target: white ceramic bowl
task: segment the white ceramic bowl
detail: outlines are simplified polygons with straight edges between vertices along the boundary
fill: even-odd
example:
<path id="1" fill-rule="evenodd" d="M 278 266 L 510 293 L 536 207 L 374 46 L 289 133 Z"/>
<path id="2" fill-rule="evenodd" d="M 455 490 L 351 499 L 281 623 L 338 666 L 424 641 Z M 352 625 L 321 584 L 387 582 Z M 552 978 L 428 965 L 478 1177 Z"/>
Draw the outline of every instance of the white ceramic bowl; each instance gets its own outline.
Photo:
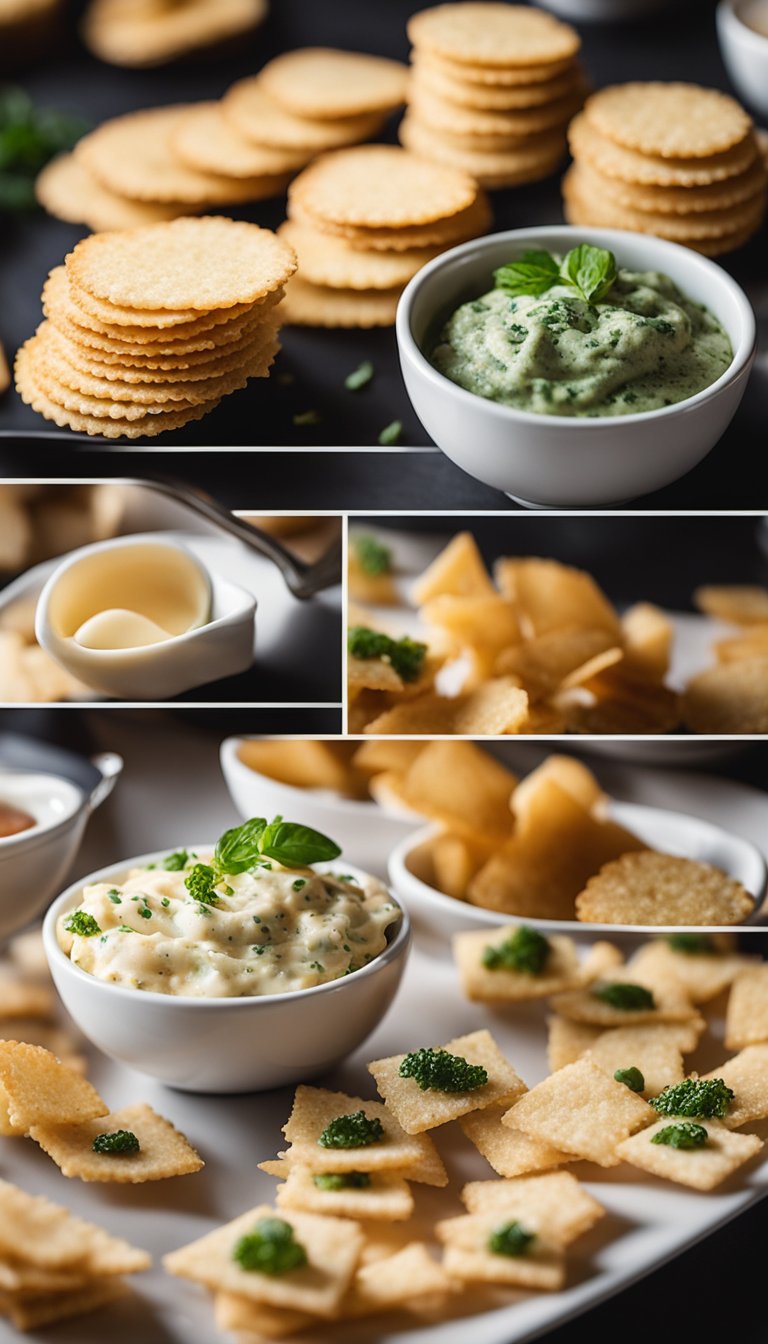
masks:
<path id="1" fill-rule="evenodd" d="M 763 117 L 768 117 L 768 35 L 756 31 L 743 21 L 752 4 L 752 0 L 721 0 L 716 12 L 717 31 L 721 54 L 730 79 L 741 98 Z"/>
<path id="2" fill-rule="evenodd" d="M 423 825 L 422 818 L 395 814 L 373 801 L 346 799 L 329 790 L 311 790 L 281 783 L 247 766 L 239 757 L 238 750 L 244 739 L 233 737 L 223 741 L 220 751 L 221 768 L 235 806 L 244 820 L 254 816 L 300 817 L 303 823 L 329 835 L 342 849 L 345 859 L 362 866 L 376 875 L 386 877 L 388 861 L 392 850 Z"/>
<path id="3" fill-rule="evenodd" d="M 186 547 L 158 532 L 118 538 L 85 546 L 60 559 L 38 567 L 20 580 L 31 592 L 39 581 L 40 587 L 36 616 L 36 634 L 38 641 L 58 663 L 100 693 L 126 700 L 146 699 L 163 700 L 216 679 L 245 671 L 252 665 L 256 600 L 252 594 L 215 574 L 205 574 L 210 588 L 210 618 L 201 626 L 157 644 L 128 649 L 90 649 L 79 646 L 60 629 L 54 614 L 56 590 L 64 577 L 94 556 L 118 549 L 149 546 L 185 553 Z M 190 559 L 202 570 L 197 558 L 189 551 Z M 22 596 L 21 590 L 9 597 Z"/>
<path id="4" fill-rule="evenodd" d="M 614 230 L 554 225 L 502 232 L 471 241 L 443 254 L 421 269 L 405 289 L 397 310 L 396 331 L 403 377 L 417 416 L 440 449 L 469 474 L 531 507 L 587 507 L 621 503 L 673 482 L 702 460 L 723 434 L 742 398 L 755 354 L 755 318 L 750 303 L 738 284 L 719 266 L 688 249 L 650 236 Z M 657 270 L 669 275 L 686 296 L 709 307 L 728 333 L 735 353 L 731 365 L 711 386 L 676 405 L 639 414 L 600 418 L 574 418 L 532 414 L 485 399 L 456 385 L 432 366 L 424 353 L 440 325 L 460 304 L 487 291 L 493 285 L 493 271 L 530 247 L 564 253 L 585 240 L 614 251 L 619 266 L 635 270 Z"/>
<path id="5" fill-rule="evenodd" d="M 40 912 L 68 874 L 74 861 L 89 817 L 110 793 L 122 769 L 122 760 L 112 753 L 92 760 L 102 776 L 89 795 L 65 778 L 52 774 L 0 766 L 0 800 L 17 806 L 36 818 L 36 825 L 18 834 L 0 839 L 0 940 L 6 939 L 25 926 Z"/>
<path id="6" fill-rule="evenodd" d="M 751 843 L 704 820 L 684 814 L 643 805 L 612 802 L 609 815 L 652 846 L 666 852 L 712 864 L 740 881 L 754 897 L 756 911 L 764 899 L 768 874 L 764 855 Z M 390 881 L 398 898 L 414 919 L 434 936 L 445 939 L 460 931 L 496 927 L 516 922 L 515 917 L 484 909 L 448 896 L 417 877 L 411 866 L 413 852 L 431 838 L 438 828 L 430 826 L 424 828 L 393 852 L 390 862 Z M 662 928 L 639 925 L 612 925 L 565 920 L 540 919 L 526 916 L 522 922 L 550 933 L 567 933 L 581 941 L 591 940 L 596 933 L 615 939 L 634 934 L 658 934 Z M 680 926 L 670 927 L 669 931 L 680 931 Z"/>
<path id="7" fill-rule="evenodd" d="M 603 22 L 618 22 L 636 19 L 647 14 L 652 14 L 668 4 L 668 0 L 540 0 L 542 6 L 575 23 L 592 21 Z"/>
<path id="8" fill-rule="evenodd" d="M 73 964 L 57 943 L 56 928 L 60 916 L 79 904 L 83 887 L 99 881 L 119 881 L 130 868 L 160 861 L 168 849 L 117 863 L 89 875 L 64 891 L 49 908 L 43 926 L 44 945 L 52 976 L 65 1007 L 84 1035 L 106 1055 L 180 1090 L 210 1093 L 239 1093 L 287 1086 L 325 1072 L 354 1050 L 378 1025 L 395 997 L 406 962 L 410 939 L 410 924 L 406 912 L 390 932 L 387 948 L 363 969 L 325 985 L 284 994 L 245 998 L 188 998 L 131 989 L 96 978 Z M 317 864 L 317 871 L 338 870 L 339 861 L 353 877 L 362 874 L 344 858 L 332 864 Z M 189 847 L 203 852 L 213 846 L 200 843 Z"/>

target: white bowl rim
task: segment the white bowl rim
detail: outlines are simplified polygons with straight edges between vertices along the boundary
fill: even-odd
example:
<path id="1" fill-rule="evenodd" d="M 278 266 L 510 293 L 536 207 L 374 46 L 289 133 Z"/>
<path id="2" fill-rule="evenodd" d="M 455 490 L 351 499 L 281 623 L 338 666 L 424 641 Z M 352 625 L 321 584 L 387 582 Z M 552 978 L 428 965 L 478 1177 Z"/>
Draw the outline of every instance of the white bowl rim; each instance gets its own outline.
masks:
<path id="1" fill-rule="evenodd" d="M 134 867 L 141 867 L 165 858 L 169 851 L 165 849 L 114 863 L 85 876 L 72 884 L 52 902 L 45 914 L 42 930 L 45 952 L 49 963 L 53 960 L 77 979 L 128 1001 L 164 1005 L 170 1012 L 192 1007 L 197 1012 L 206 1008 L 245 1011 L 254 1004 L 273 1005 L 310 999 L 365 977 L 369 978 L 404 954 L 410 941 L 411 927 L 408 912 L 386 883 L 390 898 L 401 914 L 396 930 L 385 948 L 370 963 L 349 975 L 312 987 L 278 994 L 243 996 L 193 996 L 162 994 L 155 991 L 138 990 L 100 979 L 76 966 L 60 947 L 56 934 L 57 919 L 75 903 L 74 897 L 82 893 L 84 887 L 98 881 L 117 877 Z M 338 868 L 339 864 L 352 875 L 371 876 L 355 865 L 345 863 L 342 856 L 332 862 Z M 215 847 L 209 843 L 187 847 L 194 852 L 205 852 Z M 322 875 L 328 865 L 318 864 L 315 870 Z"/>
<path id="2" fill-rule="evenodd" d="M 730 23 L 732 33 L 738 32 L 739 37 L 743 40 L 749 41 L 763 56 L 768 55 L 768 35 L 759 32 L 744 21 L 740 12 L 745 0 L 719 0 L 716 10 L 717 21 L 722 24 Z"/>
<path id="3" fill-rule="evenodd" d="M 263 736 L 255 735 L 231 736 L 223 740 L 220 747 L 220 758 L 225 777 L 227 768 L 243 771 L 258 780 L 263 781 L 280 789 L 284 789 L 310 801 L 316 806 L 357 816 L 362 813 L 371 817 L 377 815 L 388 820 L 395 819 L 378 805 L 373 798 L 367 799 L 348 799 L 338 795 L 330 799 L 320 798 L 315 790 L 285 783 L 247 765 L 239 756 L 237 748 L 241 743 L 251 740 L 264 740 Z"/>
<path id="4" fill-rule="evenodd" d="M 82 789 L 72 781 L 64 777 L 45 771 L 6 766 L 0 763 L 0 786 L 4 777 L 8 776 L 31 777 L 54 782 L 67 798 L 67 811 L 65 816 L 46 822 L 38 822 L 33 826 L 10 836 L 0 837 L 0 863 L 12 849 L 34 848 L 39 844 L 46 842 L 59 831 L 67 828 L 76 820 L 83 808 L 87 806 L 88 798 Z"/>
<path id="5" fill-rule="evenodd" d="M 402 874 L 406 881 L 414 884 L 420 895 L 439 910 L 457 912 L 466 909 L 468 921 L 472 918 L 494 929 L 505 923 L 517 924 L 529 922 L 534 926 L 555 931 L 586 934 L 609 933 L 615 937 L 636 932 L 651 936 L 688 930 L 696 932 L 736 932 L 743 928 L 753 933 L 761 925 L 722 925 L 704 926 L 625 924 L 604 924 L 590 921 L 546 919 L 538 916 L 521 916 L 494 911 L 453 898 L 417 876 L 407 864 L 411 851 L 441 832 L 439 823 L 430 823 L 400 843 L 393 851 L 390 858 L 390 879 L 394 887 Z M 669 817 L 693 821 L 720 836 L 725 836 L 751 852 L 761 861 L 764 877 L 762 890 L 756 894 L 748 893 L 753 898 L 753 911 L 746 919 L 751 920 L 758 913 L 760 900 L 764 897 L 768 869 L 764 855 L 752 842 L 702 818 L 670 809 L 612 799 L 619 808 L 646 814 L 649 818 L 660 812 Z"/>
<path id="6" fill-rule="evenodd" d="M 555 427 L 577 433 L 591 431 L 606 432 L 609 427 L 643 424 L 698 407 L 715 397 L 747 368 L 756 350 L 757 335 L 754 311 L 743 289 L 724 269 L 711 260 L 681 245 L 646 234 L 607 228 L 583 228 L 565 224 L 551 224 L 503 231 L 484 235 L 442 253 L 424 266 L 407 285 L 398 303 L 396 318 L 396 335 L 399 348 L 428 380 L 439 395 L 453 395 L 470 408 L 482 403 L 489 413 L 512 424 Z M 675 258 L 681 254 L 730 292 L 739 310 L 742 332 L 729 365 L 713 383 L 688 397 L 669 406 L 620 416 L 592 417 L 559 416 L 526 411 L 480 396 L 461 387 L 436 369 L 426 357 L 413 335 L 411 317 L 417 295 L 440 271 L 450 269 L 460 258 L 502 242 L 532 242 L 545 236 L 562 235 L 562 242 L 579 237 L 603 244 L 618 254 L 627 239 L 660 248 L 660 262 L 669 257 L 672 272 Z M 678 283 L 671 271 L 661 264 L 658 268 Z"/>

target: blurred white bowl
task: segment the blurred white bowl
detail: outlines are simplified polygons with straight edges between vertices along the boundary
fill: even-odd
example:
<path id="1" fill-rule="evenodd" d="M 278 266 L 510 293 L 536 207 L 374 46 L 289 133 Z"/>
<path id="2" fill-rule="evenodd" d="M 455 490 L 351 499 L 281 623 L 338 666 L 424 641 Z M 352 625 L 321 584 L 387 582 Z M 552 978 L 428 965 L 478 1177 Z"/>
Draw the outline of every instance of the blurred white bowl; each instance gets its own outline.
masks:
<path id="1" fill-rule="evenodd" d="M 741 401 L 755 355 L 756 327 L 753 309 L 739 285 L 719 266 L 687 248 L 647 235 L 615 230 L 554 225 L 507 231 L 477 239 L 448 251 L 423 267 L 405 289 L 397 309 L 396 330 L 403 377 L 416 414 L 439 448 L 469 474 L 532 508 L 601 506 L 626 501 L 662 487 L 684 475 L 702 460 L 723 434 Z M 731 365 L 712 385 L 677 404 L 638 414 L 599 418 L 540 415 L 507 406 L 463 389 L 435 369 L 425 355 L 436 329 L 460 304 L 489 290 L 495 270 L 529 247 L 565 253 L 583 240 L 614 251 L 619 266 L 640 271 L 659 271 L 669 275 L 687 297 L 707 306 L 726 330 L 734 350 Z"/>
<path id="2" fill-rule="evenodd" d="M 592 21 L 603 22 L 618 22 L 636 19 L 646 14 L 652 14 L 668 4 L 670 0 L 538 0 L 542 6 L 575 23 Z"/>
<path id="3" fill-rule="evenodd" d="M 89 795 L 68 780 L 57 775 L 0 766 L 0 800 L 18 807 L 36 818 L 35 826 L 11 836 L 0 838 L 0 939 L 5 939 L 28 924 L 44 907 L 72 867 L 89 817 L 111 792 L 122 770 L 122 759 L 111 753 L 91 760 L 102 776 Z"/>
<path id="4" fill-rule="evenodd" d="M 101 881 L 119 882 L 129 869 L 161 861 L 168 849 L 117 863 L 89 875 L 64 891 L 49 908 L 43 926 L 44 945 L 51 973 L 65 1007 L 86 1038 L 107 1055 L 178 1090 L 211 1093 L 237 1093 L 266 1090 L 307 1080 L 333 1067 L 365 1040 L 381 1020 L 394 999 L 405 966 L 410 940 L 410 925 L 406 912 L 388 934 L 388 945 L 380 955 L 357 972 L 320 986 L 284 994 L 242 998 L 190 998 L 133 989 L 102 980 L 75 966 L 57 943 L 58 918 L 80 903 L 83 887 Z M 339 862 L 355 878 L 363 874 L 343 857 L 332 864 L 316 864 L 317 871 L 338 870 Z M 213 848 L 210 842 L 187 846 L 202 852 Z"/>
<path id="5" fill-rule="evenodd" d="M 429 825 L 395 849 L 390 862 L 390 881 L 398 898 L 419 925 L 423 924 L 431 933 L 445 940 L 461 930 L 480 929 L 521 922 L 547 933 L 566 933 L 581 941 L 591 941 L 596 934 L 619 938 L 634 934 L 646 937 L 663 931 L 662 926 L 614 925 L 567 920 L 550 920 L 526 916 L 522 918 L 486 909 L 448 896 L 417 877 L 412 868 L 414 852 L 436 834 L 440 828 Z M 609 815 L 656 849 L 714 865 L 740 882 L 755 899 L 755 914 L 765 897 L 768 874 L 764 855 L 751 843 L 704 820 L 684 814 L 638 804 L 611 802 Z M 680 932 L 681 926 L 669 926 L 668 931 Z"/>
<path id="6" fill-rule="evenodd" d="M 752 0 L 721 0 L 716 12 L 717 31 L 721 54 L 729 76 L 740 97 L 763 117 L 768 117 L 768 30 L 762 33 L 749 26 L 746 20 L 750 10 L 759 8 Z M 767 12 L 762 5 L 762 13 L 765 22 Z"/>
<path id="7" fill-rule="evenodd" d="M 282 783 L 252 769 L 241 760 L 238 753 L 244 738 L 232 737 L 223 742 L 220 751 L 221 768 L 235 806 L 244 820 L 257 816 L 271 817 L 279 814 L 289 818 L 300 817 L 303 823 L 328 835 L 340 846 L 346 859 L 379 876 L 386 876 L 389 857 L 393 849 L 423 824 L 422 817 L 394 813 L 371 800 L 352 800 L 344 798 L 330 790 L 310 790 Z"/>

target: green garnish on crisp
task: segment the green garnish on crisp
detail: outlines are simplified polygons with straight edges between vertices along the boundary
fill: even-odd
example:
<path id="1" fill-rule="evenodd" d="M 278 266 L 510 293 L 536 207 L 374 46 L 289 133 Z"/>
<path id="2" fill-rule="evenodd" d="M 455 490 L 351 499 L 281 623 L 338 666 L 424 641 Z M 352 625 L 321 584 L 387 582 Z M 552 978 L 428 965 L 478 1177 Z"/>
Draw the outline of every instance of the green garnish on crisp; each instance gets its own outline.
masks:
<path id="1" fill-rule="evenodd" d="M 596 303 L 607 294 L 617 278 L 618 270 L 614 254 L 607 250 L 586 244 L 582 244 L 568 252 L 560 263 L 551 253 L 543 250 L 527 250 L 517 261 L 506 264 L 494 272 L 495 287 L 503 290 L 512 296 L 526 295 L 539 296 L 556 286 L 565 286 L 573 290 L 578 297 L 588 304 Z"/>
<path id="2" fill-rule="evenodd" d="M 493 1254 L 511 1257 L 518 1257 L 528 1253 L 536 1239 L 535 1233 L 529 1232 L 516 1219 L 500 1225 L 491 1232 L 487 1241 L 487 1249 Z"/>
<path id="3" fill-rule="evenodd" d="M 92 1145 L 92 1151 L 106 1155 L 120 1155 L 136 1153 L 140 1151 L 140 1143 L 136 1135 L 131 1131 L 121 1129 L 110 1133 L 106 1132 L 97 1135 L 94 1139 Z"/>
<path id="4" fill-rule="evenodd" d="M 674 951 L 688 955 L 719 955 L 719 950 L 713 938 L 708 934 L 685 933 L 676 933 L 667 936 L 664 941 Z"/>
<path id="5" fill-rule="evenodd" d="M 301 824 L 284 821 L 280 815 L 269 823 L 263 818 L 251 818 L 242 825 L 226 831 L 217 842 L 211 864 L 197 864 L 189 870 L 185 878 L 185 885 L 192 898 L 204 904 L 213 904 L 220 898 L 214 889 L 227 877 L 251 870 L 256 867 L 270 867 L 267 859 L 272 859 L 288 868 L 300 868 L 337 858 L 341 853 L 340 847 L 325 835 Z M 227 894 L 233 894 L 230 887 Z"/>
<path id="6" fill-rule="evenodd" d="M 344 1149 L 370 1146 L 384 1137 L 384 1127 L 377 1117 L 369 1118 L 362 1109 L 356 1112 L 336 1117 L 324 1128 L 317 1141 L 319 1145 L 327 1148 Z"/>
<path id="7" fill-rule="evenodd" d="M 277 1276 L 305 1265 L 308 1259 L 306 1251 L 297 1240 L 290 1224 L 279 1218 L 266 1217 L 257 1221 L 252 1232 L 239 1238 L 232 1249 L 232 1259 L 245 1271 Z"/>
<path id="8" fill-rule="evenodd" d="M 482 953 L 482 965 L 491 970 L 511 970 L 534 976 L 540 975 L 544 969 L 551 950 L 549 940 L 537 931 L 525 925 L 520 925 L 515 932 L 501 943 L 487 946 Z"/>
<path id="9" fill-rule="evenodd" d="M 372 1179 L 368 1173 L 357 1171 L 350 1171 L 342 1173 L 322 1173 L 314 1175 L 313 1180 L 314 1185 L 323 1191 L 338 1191 L 348 1189 L 361 1189 L 369 1187 Z"/>
<path id="10" fill-rule="evenodd" d="M 403 429 L 402 421 L 395 420 L 382 429 L 378 436 L 378 443 L 382 446 L 392 446 L 397 444 L 401 440 Z"/>
<path id="11" fill-rule="evenodd" d="M 633 1066 L 625 1068 L 620 1068 L 615 1071 L 613 1076 L 616 1081 L 625 1085 L 632 1091 L 638 1093 L 642 1092 L 645 1087 L 645 1081 L 644 1076 L 640 1070 Z"/>
<path id="12" fill-rule="evenodd" d="M 371 361 L 367 360 L 363 362 L 345 378 L 344 383 L 345 388 L 350 391 L 359 391 L 370 383 L 374 375 L 374 367 Z"/>
<path id="13" fill-rule="evenodd" d="M 689 1078 L 668 1086 L 658 1095 L 649 1102 L 660 1114 L 708 1119 L 725 1117 L 736 1093 L 720 1078 L 708 1079 L 697 1079 Z"/>
<path id="14" fill-rule="evenodd" d="M 361 569 L 366 573 L 375 576 L 392 573 L 392 550 L 370 534 L 358 534 L 353 539 L 354 552 Z"/>
<path id="15" fill-rule="evenodd" d="M 686 1122 L 667 1126 L 652 1136 L 650 1142 L 654 1144 L 669 1146 L 678 1149 L 695 1149 L 705 1146 L 708 1140 L 708 1134 L 706 1128 L 697 1124 Z"/>
<path id="16" fill-rule="evenodd" d="M 96 919 L 90 914 L 81 910 L 75 910 L 64 920 L 64 927 L 67 931 L 79 936 L 90 937 L 100 934 L 102 930 Z"/>
<path id="17" fill-rule="evenodd" d="M 400 1077 L 413 1079 L 420 1089 L 454 1093 L 472 1091 L 484 1086 L 488 1081 L 488 1073 L 483 1066 L 470 1064 L 464 1057 L 454 1055 L 444 1049 L 422 1048 L 405 1055 L 398 1069 Z"/>
<path id="18" fill-rule="evenodd" d="M 606 1004 L 623 1011 L 634 1011 L 654 1009 L 656 1005 L 653 994 L 647 987 L 638 984 L 627 982 L 608 982 L 593 986 L 590 990 L 591 995 Z"/>
<path id="19" fill-rule="evenodd" d="M 427 645 L 413 640 L 407 635 L 396 641 L 385 634 L 363 626 L 352 626 L 348 632 L 348 650 L 352 657 L 364 660 L 379 659 L 389 663 L 404 682 L 413 682 L 420 676 L 427 651 Z"/>
<path id="20" fill-rule="evenodd" d="M 36 208 L 35 180 L 39 172 L 54 155 L 70 149 L 87 129 L 87 123 L 78 117 L 49 108 L 37 108 L 24 90 L 8 85 L 0 94 L 0 211 L 30 211 Z"/>

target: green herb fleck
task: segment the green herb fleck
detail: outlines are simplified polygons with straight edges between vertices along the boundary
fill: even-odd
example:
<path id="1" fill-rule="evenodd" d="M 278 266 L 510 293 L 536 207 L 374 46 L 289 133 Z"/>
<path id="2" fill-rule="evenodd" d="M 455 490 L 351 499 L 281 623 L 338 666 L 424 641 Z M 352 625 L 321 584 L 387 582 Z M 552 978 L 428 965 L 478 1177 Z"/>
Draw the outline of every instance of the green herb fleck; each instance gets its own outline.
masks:
<path id="1" fill-rule="evenodd" d="M 360 1189 L 369 1187 L 372 1179 L 368 1173 L 355 1171 L 340 1173 L 321 1173 L 314 1176 L 313 1181 L 317 1188 L 327 1191 L 337 1191 L 347 1189 Z"/>
<path id="2" fill-rule="evenodd" d="M 398 640 L 394 640 L 385 634 L 363 626 L 352 626 L 348 632 L 348 650 L 353 657 L 364 660 L 379 658 L 390 664 L 403 681 L 410 682 L 416 681 L 421 673 L 428 646 L 405 636 Z"/>
<path id="3" fill-rule="evenodd" d="M 698 1118 L 721 1118 L 726 1115 L 735 1094 L 721 1078 L 707 1079 L 697 1079 L 689 1078 L 668 1086 L 658 1095 L 649 1102 L 660 1114 Z"/>
<path id="4" fill-rule="evenodd" d="M 131 1131 L 121 1129 L 110 1133 L 106 1132 L 99 1134 L 94 1138 L 92 1145 L 92 1151 L 106 1155 L 119 1155 L 136 1153 L 140 1151 L 140 1143 L 136 1135 Z"/>
<path id="5" fill-rule="evenodd" d="M 112 903 L 117 905 L 122 903 L 122 899 L 117 890 L 112 888 L 107 894 L 108 898 Z"/>
<path id="6" fill-rule="evenodd" d="M 301 891 L 303 887 L 307 885 L 307 879 L 300 878 L 295 880 L 292 884 L 292 889 L 297 892 Z"/>
<path id="7" fill-rule="evenodd" d="M 455 1055 L 443 1049 L 422 1048 L 406 1054 L 399 1067 L 399 1076 L 406 1078 L 412 1078 L 421 1090 L 430 1090 L 454 1093 L 477 1090 L 488 1082 L 488 1074 L 483 1066 L 470 1064 L 465 1058 Z"/>
<path id="8" fill-rule="evenodd" d="M 487 1241 L 487 1248 L 493 1254 L 511 1257 L 518 1257 L 527 1254 L 535 1240 L 535 1234 L 526 1230 L 516 1219 L 500 1225 L 491 1232 Z"/>
<path id="9" fill-rule="evenodd" d="M 365 360 L 345 378 L 344 383 L 345 388 L 349 391 L 355 392 L 360 390 L 366 386 L 372 381 L 374 374 L 374 367 L 371 361 Z"/>
<path id="10" fill-rule="evenodd" d="M 308 1258 L 304 1247 L 296 1241 L 294 1232 L 290 1224 L 279 1218 L 267 1217 L 257 1221 L 252 1232 L 243 1236 L 236 1242 L 232 1252 L 232 1259 L 245 1271 L 262 1273 L 271 1276 L 277 1276 L 305 1265 Z"/>
<path id="11" fill-rule="evenodd" d="M 369 1118 L 362 1109 L 357 1112 L 337 1117 L 330 1122 L 321 1133 L 317 1141 L 319 1145 L 328 1148 L 343 1149 L 370 1146 L 384 1137 L 384 1129 L 378 1117 Z"/>
<path id="12" fill-rule="evenodd" d="M 706 1145 L 708 1138 L 707 1128 L 694 1123 L 685 1122 L 664 1127 L 650 1138 L 650 1143 L 664 1145 L 679 1149 L 696 1149 Z"/>
<path id="13" fill-rule="evenodd" d="M 402 421 L 395 420 L 382 429 L 378 436 L 378 443 L 382 446 L 392 446 L 397 444 L 401 440 L 403 429 Z"/>
<path id="14" fill-rule="evenodd" d="M 165 908 L 170 907 L 170 899 L 167 897 L 163 897 L 161 900 L 161 906 Z"/>
<path id="15" fill-rule="evenodd" d="M 90 914 L 81 910 L 75 910 L 65 919 L 64 928 L 68 931 L 83 937 L 91 937 L 102 932 L 97 920 Z"/>
<path id="16" fill-rule="evenodd" d="M 713 938 L 708 934 L 684 933 L 678 933 L 667 936 L 665 940 L 667 944 L 673 951 L 687 955 L 719 955 L 719 950 Z"/>
<path id="17" fill-rule="evenodd" d="M 593 986 L 590 991 L 593 997 L 613 1007 L 623 1011 L 653 1010 L 656 1006 L 653 994 L 647 987 L 638 984 L 621 982 L 608 982 Z"/>
<path id="18" fill-rule="evenodd" d="M 166 871 L 181 871 L 185 868 L 190 856 L 187 850 L 178 850 L 168 855 L 161 863 L 161 868 Z"/>
<path id="19" fill-rule="evenodd" d="M 535 976 L 540 975 L 544 969 L 550 953 L 550 942 L 537 931 L 525 925 L 520 925 L 515 932 L 501 943 L 485 947 L 482 956 L 482 965 L 491 970 L 507 969 Z"/>
<path id="20" fill-rule="evenodd" d="M 632 1091 L 638 1093 L 642 1092 L 645 1087 L 645 1081 L 644 1076 L 640 1070 L 633 1066 L 617 1069 L 614 1073 L 614 1078 L 617 1082 L 622 1083 Z"/>
<path id="21" fill-rule="evenodd" d="M 322 417 L 319 411 L 315 409 L 308 409 L 306 411 L 294 414 L 292 418 L 293 425 L 297 427 L 314 427 L 322 424 Z"/>
<path id="22" fill-rule="evenodd" d="M 354 551 L 360 567 L 365 573 L 375 576 L 392 573 L 392 550 L 370 534 L 361 534 L 354 537 L 353 541 Z"/>

